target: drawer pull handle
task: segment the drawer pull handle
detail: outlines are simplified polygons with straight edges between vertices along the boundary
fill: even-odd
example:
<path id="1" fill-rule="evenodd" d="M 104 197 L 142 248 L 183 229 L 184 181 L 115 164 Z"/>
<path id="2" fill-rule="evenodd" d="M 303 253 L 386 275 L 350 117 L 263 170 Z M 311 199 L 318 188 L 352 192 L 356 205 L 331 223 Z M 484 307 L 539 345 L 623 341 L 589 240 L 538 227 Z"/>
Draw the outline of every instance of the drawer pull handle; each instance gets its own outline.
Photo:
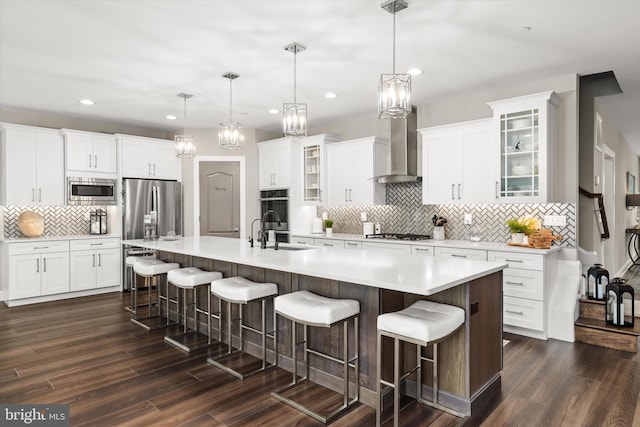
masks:
<path id="1" fill-rule="evenodd" d="M 41 249 L 47 249 L 50 247 L 46 246 L 34 246 L 33 250 L 34 248 L 34 250 Z"/>
<path id="2" fill-rule="evenodd" d="M 349 246 L 357 246 L 357 243 L 347 242 L 346 244 Z"/>
<path id="3" fill-rule="evenodd" d="M 523 315 L 525 314 L 521 311 L 519 311 L 507 310 L 509 309 L 505 310 L 507 314 L 508 313 L 513 314 Z"/>
<path id="4" fill-rule="evenodd" d="M 425 248 L 415 248 L 415 251 L 425 252 L 429 252 L 429 249 Z"/>
<path id="5" fill-rule="evenodd" d="M 504 283 L 511 285 L 525 286 L 523 282 L 515 282 L 511 281 L 507 281 Z"/>
<path id="6" fill-rule="evenodd" d="M 335 246 L 332 244 L 326 243 L 322 244 L 325 246 L 331 247 Z"/>
<path id="7" fill-rule="evenodd" d="M 450 255 L 453 257 L 463 258 L 467 258 L 467 255 L 455 254 Z"/>
<path id="8" fill-rule="evenodd" d="M 103 243 L 91 243 L 90 246 L 99 246 L 103 245 Z"/>
<path id="9" fill-rule="evenodd" d="M 520 259 L 505 259 L 506 262 L 523 263 L 524 261 Z"/>

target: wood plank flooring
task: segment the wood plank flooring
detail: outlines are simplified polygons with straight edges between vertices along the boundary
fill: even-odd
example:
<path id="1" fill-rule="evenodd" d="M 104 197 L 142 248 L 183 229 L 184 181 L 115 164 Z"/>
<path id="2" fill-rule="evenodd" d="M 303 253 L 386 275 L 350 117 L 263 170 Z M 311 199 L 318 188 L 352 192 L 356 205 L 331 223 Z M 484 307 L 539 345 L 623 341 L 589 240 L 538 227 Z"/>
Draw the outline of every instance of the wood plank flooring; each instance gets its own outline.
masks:
<path id="1" fill-rule="evenodd" d="M 278 367 L 241 381 L 206 363 L 206 358 L 222 350 L 216 347 L 185 353 L 162 341 L 165 331 L 145 331 L 129 322 L 131 315 L 123 309 L 127 302 L 128 294 L 115 293 L 90 297 L 11 308 L 0 305 L 0 403 L 64 403 L 70 405 L 71 426 L 316 426 L 321 424 L 271 397 L 271 391 L 288 383 L 292 375 Z M 509 343 L 504 347 L 504 366 L 501 393 L 489 412 L 465 421 L 468 426 L 563 426 L 640 425 L 640 356 L 585 344 L 535 340 L 508 334 Z M 461 424 L 459 419 L 421 405 L 408 404 L 401 414 L 401 426 L 452 426 Z M 373 426 L 375 419 L 374 409 L 359 405 L 346 415 L 334 422 L 333 426 Z M 320 402 L 330 400 L 335 394 L 321 388 L 309 388 L 303 397 Z"/>

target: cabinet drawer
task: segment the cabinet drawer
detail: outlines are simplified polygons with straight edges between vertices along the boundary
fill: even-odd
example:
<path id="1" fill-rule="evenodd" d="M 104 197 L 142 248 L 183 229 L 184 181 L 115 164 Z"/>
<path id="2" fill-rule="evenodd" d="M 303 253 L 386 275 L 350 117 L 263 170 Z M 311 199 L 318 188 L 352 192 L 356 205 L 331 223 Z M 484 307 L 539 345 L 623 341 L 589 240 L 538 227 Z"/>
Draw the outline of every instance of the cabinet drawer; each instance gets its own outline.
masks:
<path id="1" fill-rule="evenodd" d="M 504 295 L 508 296 L 532 299 L 542 301 L 544 295 L 543 291 L 544 285 L 544 281 L 543 272 L 539 271 L 526 270 L 522 269 L 506 268 L 503 272 L 503 289 Z"/>
<path id="2" fill-rule="evenodd" d="M 73 251 L 98 249 L 117 248 L 120 246 L 120 239 L 116 238 L 112 239 L 97 239 L 75 240 L 70 241 L 70 250 Z"/>
<path id="3" fill-rule="evenodd" d="M 317 239 L 314 239 L 314 245 L 323 247 L 340 248 L 344 248 L 344 241 L 340 240 L 328 239 L 315 238 Z"/>
<path id="4" fill-rule="evenodd" d="M 487 252 L 483 250 L 475 249 L 453 248 L 435 247 L 435 256 L 440 257 L 449 257 L 465 259 L 487 261 Z"/>
<path id="5" fill-rule="evenodd" d="M 533 330 L 544 331 L 543 310 L 543 302 L 520 298 L 505 296 L 503 298 L 503 321 L 505 325 L 515 326 Z"/>
<path id="6" fill-rule="evenodd" d="M 347 249 L 358 249 L 358 250 L 362 249 L 362 242 L 354 241 L 345 241 L 344 243 L 344 247 Z"/>
<path id="7" fill-rule="evenodd" d="M 362 249 L 372 251 L 394 252 L 397 253 L 411 253 L 411 246 L 404 244 L 385 243 L 373 242 L 362 242 Z"/>
<path id="8" fill-rule="evenodd" d="M 430 246 L 424 246 L 412 245 L 411 248 L 411 253 L 414 255 L 433 256 L 434 254 L 434 247 Z"/>
<path id="9" fill-rule="evenodd" d="M 309 237 L 305 237 L 293 236 L 291 238 L 291 243 L 295 244 L 314 245 L 314 239 Z"/>
<path id="10" fill-rule="evenodd" d="M 508 263 L 509 267 L 522 269 L 539 270 L 543 270 L 544 256 L 540 255 L 524 253 L 506 252 L 488 251 L 488 261 L 504 262 Z"/>
<path id="11" fill-rule="evenodd" d="M 68 239 L 63 241 L 46 241 L 23 243 L 12 243 L 8 245 L 9 249 L 8 250 L 9 255 L 16 255 L 38 253 L 64 252 L 69 250 L 69 243 Z"/>

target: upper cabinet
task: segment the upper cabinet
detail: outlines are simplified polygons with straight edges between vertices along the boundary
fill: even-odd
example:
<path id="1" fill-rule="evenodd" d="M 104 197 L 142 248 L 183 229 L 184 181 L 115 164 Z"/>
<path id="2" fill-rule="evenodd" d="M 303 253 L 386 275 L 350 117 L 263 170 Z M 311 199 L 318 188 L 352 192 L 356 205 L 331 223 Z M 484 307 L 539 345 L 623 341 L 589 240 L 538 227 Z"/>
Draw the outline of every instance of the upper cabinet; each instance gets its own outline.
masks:
<path id="1" fill-rule="evenodd" d="M 337 136 L 325 134 L 321 134 L 304 138 L 301 142 L 302 166 L 302 203 L 308 205 L 316 205 L 323 204 L 326 200 L 326 185 L 327 177 L 325 144 L 340 141 Z"/>
<path id="2" fill-rule="evenodd" d="M 3 205 L 64 205 L 64 157 L 63 138 L 59 131 L 50 129 L 16 125 L 2 124 L 2 170 L 0 174 Z"/>
<path id="3" fill-rule="evenodd" d="M 552 193 L 552 158 L 550 154 L 555 143 L 557 114 L 557 108 L 560 98 L 552 91 L 488 103 L 494 114 L 492 138 L 494 142 L 494 152 L 500 163 L 494 170 L 495 200 L 499 202 L 520 203 L 545 203 L 553 200 Z"/>
<path id="4" fill-rule="evenodd" d="M 326 144 L 327 175 L 327 205 L 372 205 L 385 203 L 385 185 L 373 182 L 371 178 L 385 174 L 388 166 L 389 147 L 387 142 L 376 137 L 369 137 L 360 139 Z"/>
<path id="5" fill-rule="evenodd" d="M 121 169 L 123 178 L 163 179 L 181 181 L 181 166 L 180 159 L 176 157 L 174 143 L 173 141 L 124 135 L 116 135 L 117 139 L 121 145 Z"/>
<path id="6" fill-rule="evenodd" d="M 491 203 L 495 201 L 493 184 L 490 178 L 484 179 L 495 162 L 491 141 L 492 119 L 478 120 L 428 128 L 418 130 L 422 138 L 423 172 L 423 204 Z"/>
<path id="7" fill-rule="evenodd" d="M 67 176 L 85 175 L 89 174 L 91 176 L 98 175 L 115 177 L 117 170 L 116 142 L 115 136 L 103 134 L 87 132 L 82 132 L 64 129 L 61 131 L 65 135 L 66 155 L 66 164 Z"/>
<path id="8" fill-rule="evenodd" d="M 289 138 L 281 138 L 277 139 L 258 143 L 259 169 L 259 189 L 291 188 L 291 178 L 292 144 L 295 142 Z"/>

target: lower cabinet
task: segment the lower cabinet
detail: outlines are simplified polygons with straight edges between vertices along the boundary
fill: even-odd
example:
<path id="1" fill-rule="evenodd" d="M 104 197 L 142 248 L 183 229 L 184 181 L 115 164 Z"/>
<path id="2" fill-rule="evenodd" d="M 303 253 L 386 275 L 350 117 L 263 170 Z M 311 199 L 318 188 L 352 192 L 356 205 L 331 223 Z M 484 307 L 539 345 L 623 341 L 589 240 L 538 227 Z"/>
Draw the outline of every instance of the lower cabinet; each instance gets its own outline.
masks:
<path id="1" fill-rule="evenodd" d="M 406 244 L 399 244 L 379 242 L 362 242 L 362 250 L 374 251 L 389 252 L 398 253 L 402 253 L 411 254 L 411 246 Z"/>
<path id="2" fill-rule="evenodd" d="M 323 247 L 336 248 L 343 248 L 345 247 L 344 242 L 343 240 L 332 239 L 314 238 L 314 245 Z"/>
<path id="3" fill-rule="evenodd" d="M 69 262 L 68 241 L 50 241 L 45 243 L 34 244 L 30 243 L 21 243 L 9 245 L 8 277 L 9 285 L 9 299 L 20 299 L 69 292 Z"/>
<path id="4" fill-rule="evenodd" d="M 457 248 L 441 247 L 435 247 L 435 257 L 450 257 L 464 259 L 476 260 L 487 261 L 487 251 L 478 249 Z"/>
<path id="5" fill-rule="evenodd" d="M 70 277 L 70 290 L 74 291 L 116 286 L 120 285 L 120 250 L 119 239 L 96 239 L 94 240 L 80 240 L 71 242 L 69 263 Z"/>

